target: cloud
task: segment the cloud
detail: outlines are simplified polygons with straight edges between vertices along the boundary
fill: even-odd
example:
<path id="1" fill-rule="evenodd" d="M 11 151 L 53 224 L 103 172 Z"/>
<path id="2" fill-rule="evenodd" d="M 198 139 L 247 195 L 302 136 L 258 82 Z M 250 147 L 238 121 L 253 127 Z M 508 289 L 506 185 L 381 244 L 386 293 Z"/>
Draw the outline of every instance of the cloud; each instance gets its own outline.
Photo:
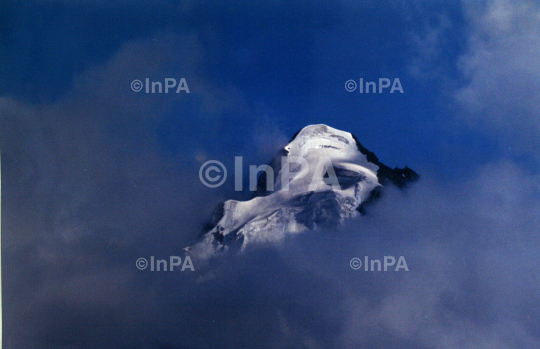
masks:
<path id="1" fill-rule="evenodd" d="M 502 162 L 484 167 L 474 178 L 458 183 L 439 183 L 425 178 L 407 192 L 393 191 L 381 199 L 366 216 L 350 222 L 341 229 L 330 231 L 310 231 L 288 240 L 280 247 L 253 247 L 244 254 L 217 261 L 213 268 L 214 278 L 194 287 L 204 299 L 195 309 L 190 302 L 183 305 L 198 315 L 191 317 L 193 331 L 201 331 L 207 322 L 212 324 L 213 333 L 204 332 L 205 346 L 254 346 L 324 348 L 329 347 L 352 348 L 362 347 L 371 348 L 391 347 L 414 348 L 485 348 L 534 347 L 540 344 L 540 328 L 531 320 L 539 315 L 539 308 L 530 306 L 539 301 L 538 291 L 540 284 L 534 277 L 540 271 L 534 260 L 540 243 L 536 213 L 540 207 L 536 199 L 540 189 L 538 177 L 528 174 L 511 162 Z M 382 260 L 384 256 L 405 256 L 410 271 L 355 271 L 348 265 L 352 257 Z M 177 343 L 191 340 L 196 342 L 197 335 L 178 334 Z"/>
<path id="2" fill-rule="evenodd" d="M 109 339 L 107 326 L 120 328 L 131 322 L 138 325 L 149 323 L 152 306 L 159 300 L 134 268 L 135 259 L 142 256 L 177 255 L 200 231 L 225 190 L 210 191 L 199 182 L 194 149 L 188 146 L 193 139 L 215 136 L 215 130 L 208 126 L 203 129 L 190 128 L 193 118 L 201 125 L 210 120 L 219 123 L 225 113 L 243 110 L 242 98 L 232 85 L 216 85 L 199 69 L 208 59 L 196 35 L 179 35 L 160 33 L 149 38 L 127 43 L 104 65 L 92 67 L 74 79 L 73 89 L 53 103 L 27 104 L 6 96 L 0 98 L 0 107 L 2 136 L 3 212 L 4 321 L 7 343 L 15 347 L 71 345 L 77 347 L 82 343 L 93 343 L 99 347 L 104 339 L 118 347 L 130 342 Z M 191 94 L 144 94 L 131 91 L 131 80 L 147 78 L 163 81 L 165 77 L 187 78 Z M 168 140 L 159 134 L 174 128 L 185 134 L 178 139 L 186 150 L 179 154 L 165 151 Z"/>
<path id="3" fill-rule="evenodd" d="M 55 263 L 33 253 L 24 257 L 31 260 L 18 272 L 31 273 L 38 281 L 30 278 L 5 311 L 18 337 L 10 337 L 17 344 L 75 348 L 83 346 L 150 348 L 258 347 L 353 348 L 407 347 L 414 348 L 488 348 L 535 347 L 540 344 L 540 328 L 534 320 L 540 316 L 538 307 L 540 283 L 535 277 L 540 271 L 535 259 L 540 246 L 538 212 L 539 177 L 528 174 L 509 161 L 486 166 L 472 179 L 457 183 L 439 183 L 425 178 L 406 192 L 390 190 L 371 210 L 367 216 L 348 222 L 342 229 L 310 231 L 288 240 L 281 246 L 261 246 L 250 248 L 244 255 L 222 257 L 204 268 L 195 261 L 196 273 L 161 273 L 136 270 L 133 264 L 138 252 L 151 252 L 131 244 L 126 250 L 113 243 L 123 237 L 120 232 L 111 233 L 106 241 L 95 232 L 85 242 L 88 246 L 50 241 L 39 246 L 63 258 Z M 405 256 L 410 271 L 355 271 L 348 265 L 352 257 L 381 259 L 385 256 Z M 174 235 L 159 235 L 161 242 L 152 244 L 152 253 L 168 254 L 167 244 L 180 245 Z M 179 211 L 177 218 L 184 220 L 191 213 Z M 156 222 L 148 222 L 144 227 L 156 229 Z"/>
<path id="4" fill-rule="evenodd" d="M 540 34 L 537 29 L 540 22 L 540 8 L 537 3 L 529 1 L 512 1 L 498 0 L 483 3 L 471 2 L 464 2 L 465 13 L 469 27 L 467 49 L 459 61 L 459 67 L 467 83 L 456 91 L 455 97 L 464 109 L 465 119 L 473 125 L 495 131 L 505 145 L 519 148 L 518 152 L 536 153 L 540 145 L 538 135 L 540 124 L 539 114 L 540 96 L 537 92 L 540 88 L 540 69 L 535 62 L 540 53 Z"/>
<path id="5" fill-rule="evenodd" d="M 524 173 L 510 162 L 487 166 L 474 180 L 449 186 L 443 186 L 423 182 L 405 197 L 400 194 L 384 202 L 387 207 L 379 206 L 380 212 L 375 212 L 376 221 L 386 222 L 376 227 L 369 227 L 371 222 L 361 223 L 361 234 L 391 234 L 387 241 L 379 236 L 375 241 L 377 247 L 359 247 L 359 250 L 379 250 L 381 254 L 398 251 L 406 256 L 410 272 L 400 278 L 385 274 L 378 283 L 388 282 L 377 294 L 356 294 L 349 298 L 349 316 L 343 340 L 347 347 L 364 346 L 377 348 L 399 343 L 402 347 L 481 348 L 535 347 L 540 341 L 538 327 L 531 324 L 530 317 L 536 311 L 527 307 L 539 297 L 535 293 L 540 284 L 529 277 L 539 269 L 530 263 L 540 241 L 534 232 L 538 223 L 533 212 L 539 208 L 534 199 L 539 190 L 538 178 Z M 387 340 L 372 338 L 377 333 L 387 333 Z M 361 276 L 369 281 L 377 276 Z M 395 241 L 398 231 L 402 235 Z"/>
<path id="6" fill-rule="evenodd" d="M 92 68 L 76 78 L 73 90 L 54 103 L 33 105 L 21 103 L 9 97 L 1 98 L 3 150 L 5 177 L 12 185 L 5 187 L 5 195 L 10 198 L 10 211 L 4 218 L 18 220 L 14 226 L 28 226 L 28 235 L 41 234 L 43 224 L 54 230 L 69 230 L 65 238 L 69 240 L 74 235 L 84 236 L 86 229 L 71 221 L 88 219 L 93 210 L 99 211 L 104 208 L 123 211 L 129 203 L 129 210 L 140 209 L 138 219 L 152 219 L 151 210 L 172 214 L 168 203 L 152 196 L 152 192 L 180 187 L 181 174 L 187 172 L 187 166 L 181 166 L 181 161 L 194 162 L 195 155 L 187 153 L 188 158 L 174 159 L 163 157 L 163 141 L 156 133 L 169 125 L 164 122 L 173 118 L 174 126 L 187 134 L 181 140 L 197 137 L 196 131 L 188 129 L 191 123 L 190 118 L 199 117 L 199 122 L 212 118 L 218 122 L 221 114 L 242 108 L 241 97 L 231 88 L 218 88 L 202 75 L 196 73 L 206 58 L 195 35 L 178 36 L 167 34 L 159 34 L 149 39 L 128 43 L 105 65 Z M 178 78 L 184 74 L 191 88 L 191 94 L 143 94 L 133 92 L 129 86 L 134 78 L 162 80 L 169 76 Z M 118 216 L 108 215 L 106 225 L 116 227 L 125 223 Z M 35 218 L 28 221 L 25 216 L 28 211 L 33 212 Z M 182 108 L 193 108 L 198 112 L 187 114 Z M 213 130 L 206 127 L 207 136 L 212 136 Z"/>
<path id="7" fill-rule="evenodd" d="M 446 74 L 449 69 L 448 63 L 444 61 L 444 52 L 448 45 L 449 34 L 453 28 L 451 21 L 445 13 L 436 15 L 434 21 L 431 17 L 430 20 L 425 20 L 424 28 L 419 31 L 412 31 L 410 39 L 416 53 L 413 57 L 409 66 L 409 73 L 417 79 L 421 79 L 434 80 L 442 77 L 447 79 Z"/>

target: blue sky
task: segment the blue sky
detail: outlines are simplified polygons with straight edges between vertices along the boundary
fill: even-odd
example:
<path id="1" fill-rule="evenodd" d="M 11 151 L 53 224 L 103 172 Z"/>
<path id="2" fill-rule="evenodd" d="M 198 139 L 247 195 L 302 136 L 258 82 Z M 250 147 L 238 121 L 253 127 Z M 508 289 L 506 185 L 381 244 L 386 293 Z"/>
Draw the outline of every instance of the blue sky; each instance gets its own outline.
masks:
<path id="1" fill-rule="evenodd" d="M 223 347 L 259 347 L 263 340 L 270 347 L 452 347 L 452 343 L 465 343 L 470 347 L 534 347 L 540 340 L 540 328 L 528 319 L 538 318 L 538 283 L 525 275 L 538 275 L 538 263 L 530 260 L 538 248 L 538 173 L 540 142 L 539 4 L 534 1 L 268 1 L 169 1 L 76 1 L 5 1 L 0 12 L 0 122 L 2 154 L 2 245 L 4 273 L 4 337 L 14 346 L 47 348 L 114 347 L 189 348 L 214 347 L 219 338 L 226 338 Z M 200 163 L 213 158 L 232 168 L 235 156 L 244 156 L 245 165 L 267 163 L 302 126 L 322 123 L 352 133 L 388 167 L 413 167 L 423 178 L 408 194 L 393 193 L 367 218 L 343 229 L 334 240 L 331 232 L 308 233 L 278 251 L 271 249 L 227 261 L 219 270 L 225 277 L 201 286 L 183 274 L 176 279 L 137 273 L 132 264 L 139 256 L 175 254 L 196 238 L 218 201 L 247 198 L 249 193 L 234 193 L 232 176 L 223 187 L 210 191 L 197 180 Z M 420 272 L 409 277 L 359 277 L 348 274 L 347 258 L 362 253 L 408 253 Z M 165 78 L 186 79 L 191 93 L 148 94 L 131 90 L 133 79 L 165 82 Z M 346 80 L 399 79 L 404 92 L 362 93 L 345 91 Z M 406 320 L 407 313 L 429 317 L 434 325 Z M 251 262 L 264 266 L 267 279 L 248 267 Z M 375 329 L 361 319 L 363 313 L 370 314 Z M 497 275 L 494 260 L 507 269 Z M 305 261 L 318 260 L 318 270 Z M 230 327 L 246 329 L 235 335 Z M 31 305 L 19 315 L 23 303 Z"/>
<path id="2" fill-rule="evenodd" d="M 225 144 L 239 144 L 239 151 L 253 141 L 245 136 L 254 132 L 261 119 L 268 120 L 287 137 L 308 124 L 325 123 L 351 132 L 393 167 L 407 165 L 428 170 L 435 176 L 458 176 L 470 174 L 474 167 L 505 156 L 525 157 L 531 144 L 524 144 L 512 152 L 482 129 L 473 127 L 456 114 L 467 114 L 456 100 L 456 94 L 471 83 L 462 66 L 471 50 L 467 31 L 471 24 L 465 20 L 464 5 L 459 3 L 402 4 L 396 1 L 381 6 L 374 2 L 350 3 L 334 1 L 292 4 L 272 2 L 264 6 L 241 1 L 226 5 L 215 2 L 182 4 L 165 1 L 155 5 L 81 2 L 73 3 L 56 2 L 8 3 L 4 12 L 2 49 L 4 58 L 1 93 L 29 103 L 53 103 L 68 95 L 81 75 L 89 75 L 104 66 L 128 45 L 143 42 L 172 57 L 153 60 L 150 52 L 146 61 L 123 63 L 133 76 L 142 77 L 151 72 L 157 81 L 170 77 L 198 76 L 211 86 L 231 106 L 208 113 L 196 97 L 180 102 L 161 96 L 168 108 L 155 115 L 156 123 L 147 126 L 146 133 L 160 136 L 165 149 L 173 151 L 177 157 L 185 157 L 186 143 L 211 151 Z M 363 94 L 345 92 L 344 81 L 361 79 L 374 82 L 381 78 L 400 79 L 404 93 Z M 194 130 L 192 123 L 210 118 L 217 124 L 215 129 Z M 193 95 L 210 95 L 192 80 Z M 115 71 L 118 76 L 102 77 L 111 80 L 132 78 Z M 181 57 L 193 61 L 194 66 L 185 67 Z M 181 132 L 183 137 L 167 137 L 168 132 Z M 182 44 L 187 35 L 192 41 L 189 46 Z M 226 96 L 233 89 L 236 101 Z M 205 142 L 202 133 L 213 140 Z"/>

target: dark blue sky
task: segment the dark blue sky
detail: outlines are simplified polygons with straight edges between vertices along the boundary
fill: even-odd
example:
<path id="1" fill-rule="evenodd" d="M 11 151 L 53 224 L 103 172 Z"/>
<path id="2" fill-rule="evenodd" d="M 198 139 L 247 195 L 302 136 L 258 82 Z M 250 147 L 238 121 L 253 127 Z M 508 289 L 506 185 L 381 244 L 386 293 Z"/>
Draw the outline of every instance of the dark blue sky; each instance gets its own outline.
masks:
<path id="1" fill-rule="evenodd" d="M 249 138 L 261 119 L 269 120 L 288 137 L 307 124 L 323 123 L 355 133 L 365 145 L 391 166 L 410 166 L 447 179 L 469 174 L 477 167 L 507 155 L 503 147 L 480 130 L 455 120 L 456 108 L 455 93 L 469 82 L 459 69 L 459 58 L 467 52 L 466 24 L 461 4 L 438 2 L 414 6 L 395 3 L 381 5 L 376 2 L 353 4 L 328 1 L 290 3 L 272 2 L 264 6 L 245 2 L 222 4 L 213 1 L 188 3 L 165 1 L 149 4 L 61 2 L 8 2 L 2 14 L 2 57 L 0 93 L 30 103 L 54 103 L 68 94 L 80 74 L 104 65 L 128 43 L 140 40 L 149 40 L 172 55 L 182 49 L 184 59 L 197 58 L 196 71 L 187 71 L 180 56 L 165 63 L 142 61 L 143 67 L 130 67 L 139 78 L 151 67 L 156 81 L 171 77 L 201 76 L 217 89 L 235 89 L 241 101 L 228 101 L 232 104 L 228 111 L 220 110 L 211 116 L 215 128 L 199 127 L 200 121 L 208 118 L 195 97 L 175 103 L 169 97 L 169 107 L 154 115 L 156 121 L 143 131 L 161 138 L 164 148 L 180 158 L 186 155 L 181 151 L 195 147 L 211 152 L 226 144 L 241 155 L 253 140 Z M 405 93 L 362 94 L 345 92 L 344 81 L 361 78 L 368 82 L 382 78 L 399 79 Z M 167 35 L 187 35 L 197 36 L 196 52 L 191 56 L 176 37 L 175 49 L 164 47 L 172 43 L 162 39 Z M 191 81 L 193 93 L 205 95 L 205 88 Z M 120 127 L 130 127 L 129 119 L 116 123 Z M 511 156 L 523 156 L 524 148 Z"/>

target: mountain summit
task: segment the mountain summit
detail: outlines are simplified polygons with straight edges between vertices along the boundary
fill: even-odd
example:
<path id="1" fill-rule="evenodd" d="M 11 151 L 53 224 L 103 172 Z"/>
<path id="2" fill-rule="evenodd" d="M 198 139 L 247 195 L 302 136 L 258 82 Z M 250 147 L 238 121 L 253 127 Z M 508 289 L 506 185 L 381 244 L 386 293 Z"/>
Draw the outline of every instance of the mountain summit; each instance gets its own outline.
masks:
<path id="1" fill-rule="evenodd" d="M 418 180 L 419 175 L 407 167 L 400 169 L 392 169 L 381 163 L 375 155 L 360 144 L 356 137 L 349 133 L 322 124 L 307 126 L 300 130 L 273 160 L 259 178 L 257 189 L 252 199 L 248 201 L 228 200 L 218 207 L 209 224 L 209 229 L 195 246 L 187 248 L 188 252 L 203 258 L 208 258 L 230 249 L 244 249 L 250 244 L 269 242 L 281 242 L 287 235 L 321 227 L 336 227 L 345 219 L 352 218 L 365 212 L 365 206 L 379 196 L 382 188 L 391 184 L 403 189 L 408 183 Z"/>

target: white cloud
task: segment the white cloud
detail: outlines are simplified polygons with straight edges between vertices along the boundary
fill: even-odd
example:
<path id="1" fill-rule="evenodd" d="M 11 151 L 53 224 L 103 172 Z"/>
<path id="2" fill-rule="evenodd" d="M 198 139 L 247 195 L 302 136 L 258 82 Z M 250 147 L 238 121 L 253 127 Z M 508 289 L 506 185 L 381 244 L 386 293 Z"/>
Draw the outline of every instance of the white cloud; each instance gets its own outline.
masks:
<path id="1" fill-rule="evenodd" d="M 464 108 L 464 114 L 471 124 L 495 130 L 507 145 L 523 147 L 522 151 L 530 151 L 537 152 L 540 144 L 540 66 L 537 61 L 540 56 L 540 5 L 536 2 L 497 0 L 479 3 L 475 1 L 465 1 L 464 5 L 468 28 L 468 38 L 467 51 L 459 60 L 460 69 L 468 83 L 457 91 L 455 97 Z"/>

